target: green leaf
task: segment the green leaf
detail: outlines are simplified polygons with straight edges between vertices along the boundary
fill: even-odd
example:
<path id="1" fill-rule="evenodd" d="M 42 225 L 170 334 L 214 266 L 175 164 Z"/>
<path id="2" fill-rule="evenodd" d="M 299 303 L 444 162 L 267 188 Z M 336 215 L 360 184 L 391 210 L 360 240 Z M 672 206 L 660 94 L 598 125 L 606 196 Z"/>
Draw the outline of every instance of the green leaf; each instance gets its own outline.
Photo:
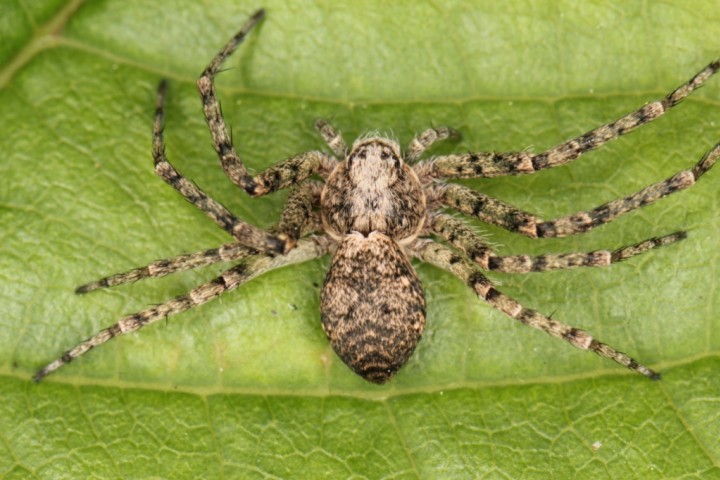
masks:
<path id="1" fill-rule="evenodd" d="M 156 86 L 162 77 L 170 79 L 166 131 L 169 159 L 186 175 L 243 218 L 265 227 L 278 218 L 287 192 L 251 200 L 225 178 L 212 149 L 193 82 L 200 71 L 258 5 L 243 1 L 196 2 L 5 2 L 0 20 L 0 302 L 3 306 L 0 339 L 0 475 L 5 478 L 225 477 L 239 478 L 720 478 L 720 297 L 719 292 L 720 172 L 712 171 L 694 187 L 582 236 L 537 242 L 476 223 L 503 254 L 561 252 L 614 248 L 684 228 L 689 239 L 611 267 L 519 276 L 495 275 L 501 289 L 531 307 L 588 331 L 664 373 L 662 382 L 650 382 L 602 359 L 520 325 L 484 304 L 449 274 L 423 264 L 417 266 L 428 296 L 428 329 L 416 353 L 396 379 L 384 386 L 370 385 L 349 371 L 333 354 L 319 325 L 318 296 L 328 259 L 272 272 L 209 304 L 107 343 L 36 386 L 30 379 L 33 372 L 81 340 L 128 314 L 182 293 L 222 271 L 222 265 L 77 297 L 72 290 L 81 283 L 181 253 L 214 247 L 230 239 L 152 173 L 150 134 Z M 369 130 L 391 132 L 405 143 L 429 125 L 451 125 L 463 132 L 463 141 L 435 148 L 436 152 L 543 149 L 612 120 L 675 88 L 720 55 L 720 4 L 716 1 L 620 2 L 578 5 L 574 2 L 362 2 L 267 2 L 267 17 L 231 60 L 217 87 L 240 155 L 257 171 L 292 154 L 322 147 L 312 123 L 318 116 L 331 118 L 349 140 Z M 529 176 L 463 182 L 549 219 L 600 205 L 691 166 L 720 139 L 720 78 L 712 78 L 707 86 L 657 121 L 567 166 Z"/>

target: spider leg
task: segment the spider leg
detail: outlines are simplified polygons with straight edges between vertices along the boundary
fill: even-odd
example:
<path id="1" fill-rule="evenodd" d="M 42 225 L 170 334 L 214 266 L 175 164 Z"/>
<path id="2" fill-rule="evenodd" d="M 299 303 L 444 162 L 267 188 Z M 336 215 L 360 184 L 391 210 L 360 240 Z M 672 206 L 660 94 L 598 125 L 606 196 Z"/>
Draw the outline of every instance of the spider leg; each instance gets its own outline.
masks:
<path id="1" fill-rule="evenodd" d="M 592 130 L 578 137 L 565 142 L 543 153 L 537 154 L 526 152 L 497 153 L 493 152 L 468 153 L 460 155 L 450 155 L 437 157 L 431 162 L 423 165 L 423 175 L 433 178 L 458 178 L 491 177 L 507 175 L 529 174 L 541 170 L 555 167 L 571 162 L 584 153 L 600 147 L 608 142 L 658 118 L 704 84 L 708 79 L 720 69 L 720 59 L 711 63 L 687 82 L 676 89 L 661 100 L 652 102 L 633 112 L 615 121 Z"/>
<path id="2" fill-rule="evenodd" d="M 36 382 L 95 347 L 99 346 L 117 336 L 132 332 L 157 321 L 203 304 L 218 297 L 225 292 L 235 289 L 244 283 L 270 270 L 315 259 L 327 253 L 329 249 L 329 240 L 325 237 L 317 237 L 299 242 L 297 247 L 284 256 L 273 257 L 263 254 L 252 256 L 244 262 L 229 269 L 213 280 L 197 287 L 186 294 L 179 296 L 164 303 L 125 317 L 115 324 L 102 330 L 92 337 L 80 343 L 37 372 L 34 378 Z"/>
<path id="3" fill-rule="evenodd" d="M 133 269 L 126 272 L 111 275 L 78 287 L 75 292 L 79 294 L 84 294 L 102 288 L 107 288 L 133 282 L 147 278 L 163 277 L 175 273 L 211 265 L 216 263 L 240 260 L 249 256 L 257 255 L 259 252 L 236 243 L 234 244 L 227 244 L 220 247 L 199 252 L 184 254 L 170 258 L 156 261 L 145 266 Z"/>
<path id="4" fill-rule="evenodd" d="M 639 243 L 617 249 L 613 251 L 601 250 L 590 252 L 579 252 L 560 254 L 549 254 L 537 256 L 520 255 L 500 256 L 494 253 L 470 227 L 460 220 L 452 216 L 444 214 L 435 214 L 429 222 L 431 230 L 460 250 L 484 270 L 512 273 L 523 273 L 538 272 L 579 267 L 596 267 L 609 265 L 686 238 L 686 232 L 682 231 L 659 237 L 650 238 Z"/>
<path id="5" fill-rule="evenodd" d="M 191 203 L 206 214 L 217 224 L 244 245 L 262 251 L 270 251 L 280 253 L 284 253 L 290 248 L 287 239 L 281 236 L 273 235 L 246 222 L 240 220 L 222 205 L 210 197 L 196 185 L 181 175 L 168 161 L 165 152 L 165 146 L 163 134 L 164 107 L 164 100 L 167 89 L 167 83 L 163 81 L 159 87 L 157 96 L 156 111 L 153 127 L 153 155 L 155 166 L 155 171 L 163 180 L 174 188 Z"/>
<path id="6" fill-rule="evenodd" d="M 260 252 L 237 243 L 223 245 L 220 247 L 160 260 L 154 262 L 148 265 L 102 278 L 80 286 L 76 289 L 76 293 L 83 294 L 102 288 L 108 288 L 148 278 L 162 277 L 175 273 L 211 265 L 216 263 L 240 260 L 260 253 Z M 293 247 L 301 236 L 308 233 L 319 231 L 322 227 L 320 219 L 315 216 L 312 207 L 319 202 L 321 184 L 317 183 L 300 185 L 289 197 L 284 207 L 280 223 L 269 228 L 270 232 L 284 234 Z"/>
<path id="7" fill-rule="evenodd" d="M 679 172 L 664 181 L 656 183 L 626 197 L 609 202 L 588 211 L 582 211 L 563 217 L 548 221 L 544 221 L 511 205 L 463 186 L 452 184 L 436 184 L 431 187 L 431 194 L 444 205 L 454 208 L 463 213 L 474 216 L 483 221 L 532 238 L 542 238 L 561 237 L 585 232 L 611 221 L 621 215 L 650 204 L 666 196 L 691 186 L 714 165 L 720 156 L 720 143 L 705 154 L 693 168 Z"/>
<path id="8" fill-rule="evenodd" d="M 343 159 L 345 158 L 348 152 L 348 147 L 340 132 L 324 119 L 318 119 L 315 123 L 315 127 L 318 131 L 325 142 L 328 146 L 338 158 Z"/>
<path id="9" fill-rule="evenodd" d="M 405 158 L 408 163 L 411 163 L 417 160 L 424 152 L 427 149 L 437 141 L 448 139 L 460 139 L 460 133 L 453 129 L 445 126 L 441 126 L 436 128 L 429 128 L 411 140 L 406 153 Z"/>
<path id="10" fill-rule="evenodd" d="M 299 185 L 292 190 L 286 201 L 281 217 L 281 219 L 276 228 L 288 241 L 292 246 L 309 227 L 314 231 L 321 230 L 321 223 L 315 215 L 313 207 L 319 205 L 323 184 L 316 182 L 306 182 Z"/>
<path id="11" fill-rule="evenodd" d="M 213 143 L 223 169 L 232 182 L 239 186 L 252 196 L 260 196 L 299 182 L 316 172 L 329 161 L 328 156 L 320 152 L 308 152 L 290 158 L 285 161 L 266 170 L 255 176 L 250 175 L 233 146 L 214 87 L 215 76 L 219 73 L 224 62 L 236 49 L 248 33 L 265 16 L 262 8 L 252 15 L 241 29 L 213 59 L 196 82 L 202 99 L 203 111 L 212 137 Z"/>
<path id="12" fill-rule="evenodd" d="M 463 186 L 454 184 L 432 184 L 429 189 L 429 197 L 436 199 L 443 205 L 457 210 L 465 214 L 473 216 L 486 223 L 498 226 L 509 231 L 522 234 L 531 237 L 536 237 L 536 225 L 542 221 L 529 213 L 523 211 L 510 204 Z"/>
<path id="13" fill-rule="evenodd" d="M 414 246 L 414 255 L 424 261 L 434 265 L 453 274 L 464 282 L 468 286 L 481 298 L 510 317 L 524 324 L 543 331 L 550 335 L 563 340 L 583 350 L 590 350 L 651 379 L 658 381 L 660 374 L 640 364 L 636 360 L 612 347 L 597 340 L 588 333 L 548 317 L 538 312 L 524 307 L 514 299 L 498 291 L 493 285 L 483 274 L 479 266 L 475 265 L 468 259 L 457 255 L 454 251 L 447 247 L 434 242 L 420 240 Z"/>

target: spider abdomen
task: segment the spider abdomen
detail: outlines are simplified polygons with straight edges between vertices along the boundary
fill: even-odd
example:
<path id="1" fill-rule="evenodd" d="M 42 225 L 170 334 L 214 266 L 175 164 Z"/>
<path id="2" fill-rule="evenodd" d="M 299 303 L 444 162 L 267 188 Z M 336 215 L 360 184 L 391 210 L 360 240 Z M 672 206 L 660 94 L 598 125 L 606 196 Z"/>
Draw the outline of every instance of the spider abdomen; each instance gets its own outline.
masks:
<path id="1" fill-rule="evenodd" d="M 397 243 L 383 233 L 373 232 L 366 236 L 356 232 L 344 237 L 337 249 L 326 277 L 321 295 L 321 316 L 324 329 L 334 350 L 347 365 L 366 380 L 376 383 L 385 383 L 406 363 L 421 337 L 425 323 L 425 300 L 421 283 L 405 254 Z"/>

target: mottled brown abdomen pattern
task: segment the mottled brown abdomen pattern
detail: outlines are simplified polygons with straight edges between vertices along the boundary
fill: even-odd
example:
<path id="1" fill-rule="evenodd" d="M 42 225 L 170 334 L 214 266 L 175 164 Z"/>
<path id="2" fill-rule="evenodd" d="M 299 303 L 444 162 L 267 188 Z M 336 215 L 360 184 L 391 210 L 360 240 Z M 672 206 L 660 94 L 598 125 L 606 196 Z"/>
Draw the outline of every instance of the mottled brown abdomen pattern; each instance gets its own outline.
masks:
<path id="1" fill-rule="evenodd" d="M 367 380 L 376 383 L 383 383 L 390 379 L 407 361 L 421 337 L 425 323 L 425 300 L 421 283 L 409 261 L 397 243 L 384 234 L 374 232 L 366 237 L 359 233 L 347 235 L 338 247 L 326 276 L 321 296 L 321 314 L 323 327 L 336 353 L 353 370 Z"/>

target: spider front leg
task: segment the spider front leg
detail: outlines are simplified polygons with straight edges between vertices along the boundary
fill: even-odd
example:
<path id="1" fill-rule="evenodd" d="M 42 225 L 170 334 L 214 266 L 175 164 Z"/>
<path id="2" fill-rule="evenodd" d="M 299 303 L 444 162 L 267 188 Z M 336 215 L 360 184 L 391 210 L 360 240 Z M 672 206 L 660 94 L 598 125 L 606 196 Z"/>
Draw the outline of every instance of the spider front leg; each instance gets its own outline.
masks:
<path id="1" fill-rule="evenodd" d="M 229 269 L 213 280 L 195 288 L 187 293 L 161 304 L 125 317 L 115 324 L 101 331 L 67 351 L 60 357 L 43 368 L 33 377 L 36 382 L 92 349 L 105 343 L 115 337 L 135 331 L 145 326 L 203 304 L 218 297 L 225 292 L 233 290 L 248 281 L 269 271 L 289 265 L 312 260 L 328 253 L 331 243 L 327 237 L 317 237 L 300 241 L 297 246 L 286 255 L 274 257 L 264 254 L 253 255 L 244 262 Z"/>
<path id="2" fill-rule="evenodd" d="M 720 156 L 720 143 L 702 157 L 693 168 L 679 172 L 666 180 L 649 186 L 629 196 L 606 203 L 591 210 L 578 212 L 567 216 L 548 221 L 544 221 L 505 202 L 456 184 L 437 184 L 430 188 L 431 195 L 444 205 L 454 208 L 463 213 L 474 216 L 483 221 L 532 238 L 542 238 L 561 237 L 585 232 L 611 221 L 621 215 L 650 204 L 666 196 L 694 185 L 699 178 L 712 168 Z"/>
<path id="3" fill-rule="evenodd" d="M 156 111 L 153 127 L 153 155 L 155 166 L 155 171 L 163 180 L 174 188 L 191 203 L 206 214 L 217 224 L 244 245 L 262 251 L 281 253 L 287 252 L 291 246 L 289 241 L 286 237 L 273 235 L 246 222 L 240 220 L 218 202 L 211 198 L 196 185 L 181 175 L 168 161 L 165 152 L 165 146 L 163 134 L 164 124 L 164 103 L 168 84 L 164 81 L 160 83 L 157 95 Z"/>
<path id="4" fill-rule="evenodd" d="M 440 179 L 489 177 L 535 173 L 540 170 L 556 167 L 573 161 L 584 153 L 602 146 L 606 143 L 630 132 L 636 128 L 648 123 L 661 116 L 701 86 L 720 69 L 720 59 L 710 64 L 688 81 L 661 100 L 652 102 L 637 110 L 613 122 L 592 130 L 578 137 L 565 142 L 543 153 L 537 154 L 526 152 L 499 153 L 493 152 L 468 153 L 460 155 L 450 155 L 438 157 L 424 166 L 423 174 L 428 177 Z"/>
<path id="5" fill-rule="evenodd" d="M 226 59 L 233 53 L 249 32 L 264 17 L 264 10 L 261 9 L 251 16 L 242 28 L 213 59 L 203 72 L 197 82 L 202 101 L 203 110 L 212 138 L 214 147 L 217 153 L 224 171 L 231 181 L 253 196 L 260 196 L 289 186 L 299 182 L 318 172 L 328 163 L 334 163 L 326 155 L 319 152 L 308 152 L 293 157 L 254 176 L 250 175 L 233 146 L 214 87 L 214 80 Z"/>
<path id="6" fill-rule="evenodd" d="M 524 307 L 514 299 L 498 291 L 493 285 L 483 274 L 479 266 L 473 264 L 469 259 L 460 257 L 449 248 L 434 242 L 425 240 L 420 240 L 410 247 L 414 255 L 423 261 L 430 263 L 453 274 L 460 279 L 480 297 L 491 305 L 512 318 L 524 324 L 543 331 L 550 335 L 563 340 L 581 349 L 592 351 L 653 380 L 659 380 L 660 374 L 640 364 L 636 360 L 612 347 L 597 340 L 588 333 L 548 317 L 538 312 Z"/>
<path id="7" fill-rule="evenodd" d="M 537 256 L 519 255 L 499 256 L 468 226 L 463 222 L 447 214 L 436 214 L 429 219 L 428 224 L 432 232 L 440 236 L 460 250 L 484 270 L 512 273 L 523 273 L 538 272 L 579 267 L 594 267 L 605 266 L 622 261 L 634 256 L 642 254 L 650 250 L 671 244 L 686 238 L 686 232 L 682 231 L 659 237 L 652 238 L 636 244 L 620 248 L 613 251 L 601 250 L 590 252 L 578 252 L 559 254 L 549 254 Z"/>

